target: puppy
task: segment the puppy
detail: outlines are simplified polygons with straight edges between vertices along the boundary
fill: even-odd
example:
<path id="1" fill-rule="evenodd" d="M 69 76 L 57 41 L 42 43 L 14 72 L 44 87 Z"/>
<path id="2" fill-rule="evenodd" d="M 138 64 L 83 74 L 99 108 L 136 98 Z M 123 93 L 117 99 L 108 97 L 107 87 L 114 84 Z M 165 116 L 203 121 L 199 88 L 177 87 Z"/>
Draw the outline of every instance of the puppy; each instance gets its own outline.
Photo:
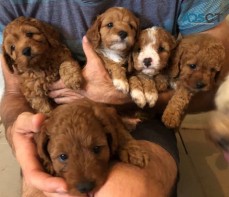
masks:
<path id="1" fill-rule="evenodd" d="M 216 39 L 209 35 L 205 34 L 198 34 L 194 35 L 191 35 L 184 38 L 179 43 L 174 56 L 172 62 L 169 72 L 171 79 L 171 84 L 175 91 L 173 96 L 166 107 L 163 113 L 162 118 L 163 123 L 168 127 L 171 128 L 179 127 L 185 109 L 188 105 L 191 98 L 196 92 L 203 91 L 207 91 L 211 89 L 215 84 L 215 80 L 216 74 L 220 71 L 225 55 L 225 50 L 221 42 L 217 41 Z"/>
<path id="2" fill-rule="evenodd" d="M 216 110 L 212 112 L 209 121 L 209 126 L 207 130 L 207 135 L 210 136 L 211 140 L 216 144 L 222 148 L 224 152 L 225 157 L 229 162 L 229 98 L 228 100 L 229 94 L 229 76 L 227 76 L 225 80 L 220 86 L 216 94 L 215 100 Z"/>
<path id="3" fill-rule="evenodd" d="M 133 139 L 125 127 L 113 108 L 84 99 L 82 99 L 70 104 L 63 105 L 58 107 L 51 112 L 49 119 L 46 120 L 40 132 L 35 138 L 37 145 L 38 153 L 45 168 L 48 172 L 55 176 L 63 177 L 66 181 L 69 190 L 69 194 L 78 196 L 95 191 L 105 182 L 113 156 L 117 155 L 121 161 L 143 167 L 148 163 L 148 155 L 143 148 L 138 145 L 136 140 Z"/>
<path id="4" fill-rule="evenodd" d="M 49 113 L 53 107 L 53 103 L 48 99 L 48 85 L 60 79 L 61 78 L 66 86 L 73 89 L 78 89 L 82 81 L 81 71 L 77 62 L 72 58 L 70 50 L 60 42 L 60 35 L 52 26 L 33 18 L 19 17 L 7 25 L 3 34 L 3 54 L 10 71 L 15 72 L 18 76 L 21 90 L 27 100 L 31 105 L 31 106 L 36 112 Z"/>
<path id="5" fill-rule="evenodd" d="M 99 15 L 93 25 L 89 29 L 86 34 L 87 37 L 92 44 L 95 50 L 103 61 L 106 69 L 107 69 L 111 76 L 113 83 L 116 88 L 124 93 L 129 93 L 129 86 L 128 81 L 126 77 L 129 54 L 135 42 L 138 35 L 139 29 L 139 19 L 133 15 L 130 11 L 125 8 L 118 7 L 114 7 L 105 11 L 103 14 Z"/>
<path id="6" fill-rule="evenodd" d="M 167 65 L 170 55 L 176 44 L 174 37 L 168 32 L 163 29 L 164 28 L 154 26 L 156 27 L 148 28 L 140 32 L 139 38 L 134 50 L 133 54 L 133 60 L 132 69 L 134 74 L 130 77 L 129 81 L 130 89 L 130 93 L 132 98 L 138 106 L 142 108 L 148 103 L 150 107 L 153 107 L 158 97 L 158 91 L 162 91 L 167 89 L 168 85 L 168 79 L 166 79 L 166 76 L 161 74 L 162 71 Z"/>

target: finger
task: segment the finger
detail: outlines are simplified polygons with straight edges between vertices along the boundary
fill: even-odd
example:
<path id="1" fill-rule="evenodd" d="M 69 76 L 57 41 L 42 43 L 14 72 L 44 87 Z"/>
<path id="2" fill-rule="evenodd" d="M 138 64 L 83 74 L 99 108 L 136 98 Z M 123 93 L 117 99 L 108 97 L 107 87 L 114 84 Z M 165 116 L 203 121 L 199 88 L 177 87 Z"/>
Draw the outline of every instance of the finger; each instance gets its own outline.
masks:
<path id="1" fill-rule="evenodd" d="M 98 56 L 94 50 L 91 44 L 87 38 L 88 37 L 84 36 L 82 42 L 84 52 L 87 59 L 87 60 L 91 60 L 91 58 L 94 59 L 92 58 L 96 58 L 97 60 Z"/>
<path id="2" fill-rule="evenodd" d="M 45 115 L 41 114 L 42 113 L 37 114 L 33 114 L 29 112 L 25 112 L 21 114 L 20 114 L 17 119 L 14 125 L 14 129 L 18 132 L 22 133 L 31 132 L 38 132 L 40 129 L 41 124 L 42 124 L 45 119 Z"/>
<path id="3" fill-rule="evenodd" d="M 50 176 L 50 175 L 43 172 L 42 171 L 34 170 L 33 172 L 28 175 L 31 177 L 30 180 L 29 180 L 32 185 L 38 189 L 44 192 L 53 193 L 66 194 L 67 192 L 67 187 L 66 183 L 63 178 L 55 177 Z"/>
<path id="4" fill-rule="evenodd" d="M 48 86 L 48 88 L 51 92 L 53 90 L 57 90 L 61 89 L 66 88 L 66 87 L 63 81 L 62 80 L 58 80 L 58 81 L 53 83 Z"/>
<path id="5" fill-rule="evenodd" d="M 78 90 L 67 89 L 69 88 L 63 88 L 65 89 L 54 90 L 50 92 L 49 92 L 48 96 L 51 98 L 66 97 L 70 96 L 74 96 L 80 93 L 80 90 L 76 91 Z"/>
<path id="6" fill-rule="evenodd" d="M 63 97 L 55 98 L 54 101 L 58 104 L 65 104 L 70 103 L 77 99 L 81 99 L 85 97 L 79 94 L 77 95 L 76 95 L 68 97 Z"/>

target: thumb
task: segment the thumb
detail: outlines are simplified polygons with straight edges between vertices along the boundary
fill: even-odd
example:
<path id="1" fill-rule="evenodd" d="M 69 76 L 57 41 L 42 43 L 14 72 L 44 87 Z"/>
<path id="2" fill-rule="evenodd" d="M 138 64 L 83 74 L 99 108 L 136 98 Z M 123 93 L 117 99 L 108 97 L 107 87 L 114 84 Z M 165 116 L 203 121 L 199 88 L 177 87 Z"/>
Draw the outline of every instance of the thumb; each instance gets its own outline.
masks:
<path id="1" fill-rule="evenodd" d="M 87 61 L 93 61 L 99 59 L 98 55 L 97 54 L 94 50 L 93 47 L 86 36 L 84 36 L 82 40 L 82 44 L 83 48 Z"/>

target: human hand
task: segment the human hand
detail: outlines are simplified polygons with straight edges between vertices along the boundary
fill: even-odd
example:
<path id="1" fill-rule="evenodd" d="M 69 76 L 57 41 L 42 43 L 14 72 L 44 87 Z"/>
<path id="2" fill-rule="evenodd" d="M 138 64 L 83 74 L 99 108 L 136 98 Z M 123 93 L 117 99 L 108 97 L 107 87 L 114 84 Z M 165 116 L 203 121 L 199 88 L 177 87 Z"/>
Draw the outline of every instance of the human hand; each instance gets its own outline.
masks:
<path id="1" fill-rule="evenodd" d="M 41 114 L 34 114 L 27 112 L 23 112 L 25 113 L 20 114 L 15 122 L 11 128 L 10 126 L 12 136 L 13 144 L 15 152 L 15 155 L 21 167 L 23 174 L 24 180 L 26 183 L 26 185 L 34 187 L 43 192 L 48 196 L 57 197 L 61 196 L 62 197 L 71 197 L 67 193 L 67 186 L 65 182 L 62 178 L 57 177 L 53 177 L 50 175 L 44 172 L 42 166 L 39 162 L 35 144 L 33 138 L 34 133 L 39 132 L 40 127 L 44 120 L 45 116 Z"/>
<path id="2" fill-rule="evenodd" d="M 51 84 L 50 88 L 51 92 L 50 92 L 49 96 L 55 100 L 55 102 L 59 104 L 72 102 L 75 99 L 86 97 L 92 100 L 99 102 L 109 103 L 116 104 L 122 104 L 129 101 L 129 97 L 125 95 L 120 91 L 116 90 L 112 83 L 109 75 L 105 69 L 102 61 L 96 53 L 91 45 L 88 41 L 86 37 L 84 37 L 82 42 L 84 51 L 87 59 L 87 62 L 82 72 L 85 82 L 81 90 L 77 91 L 72 91 L 74 90 L 67 89 L 61 80 L 53 84 Z"/>

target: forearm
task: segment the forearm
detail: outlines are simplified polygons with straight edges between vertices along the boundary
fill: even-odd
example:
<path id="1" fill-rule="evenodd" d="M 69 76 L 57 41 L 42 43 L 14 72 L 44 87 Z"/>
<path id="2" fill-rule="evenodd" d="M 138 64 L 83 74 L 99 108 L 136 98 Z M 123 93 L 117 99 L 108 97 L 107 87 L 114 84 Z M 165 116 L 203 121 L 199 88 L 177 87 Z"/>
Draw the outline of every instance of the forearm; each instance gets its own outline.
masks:
<path id="1" fill-rule="evenodd" d="M 12 129 L 10 129 L 14 122 L 17 118 L 20 113 L 27 111 L 32 111 L 24 97 L 21 93 L 18 87 L 18 82 L 13 74 L 8 71 L 4 60 L 0 54 L 0 56 L 2 69 L 3 71 L 5 82 L 5 89 L 4 94 L 1 100 L 0 113 L 1 118 L 4 126 L 5 127 L 6 137 L 10 145 L 12 145 L 10 131 Z"/>
<path id="2" fill-rule="evenodd" d="M 11 132 L 10 133 L 11 127 L 16 119 L 17 119 L 18 115 L 22 113 L 23 112 L 28 111 L 32 112 L 32 110 L 29 106 L 25 99 L 21 94 L 15 93 L 7 93 L 7 89 L 1 101 L 0 113 L 3 124 L 5 128 L 5 132 L 6 138 L 10 145 L 12 145 Z"/>

